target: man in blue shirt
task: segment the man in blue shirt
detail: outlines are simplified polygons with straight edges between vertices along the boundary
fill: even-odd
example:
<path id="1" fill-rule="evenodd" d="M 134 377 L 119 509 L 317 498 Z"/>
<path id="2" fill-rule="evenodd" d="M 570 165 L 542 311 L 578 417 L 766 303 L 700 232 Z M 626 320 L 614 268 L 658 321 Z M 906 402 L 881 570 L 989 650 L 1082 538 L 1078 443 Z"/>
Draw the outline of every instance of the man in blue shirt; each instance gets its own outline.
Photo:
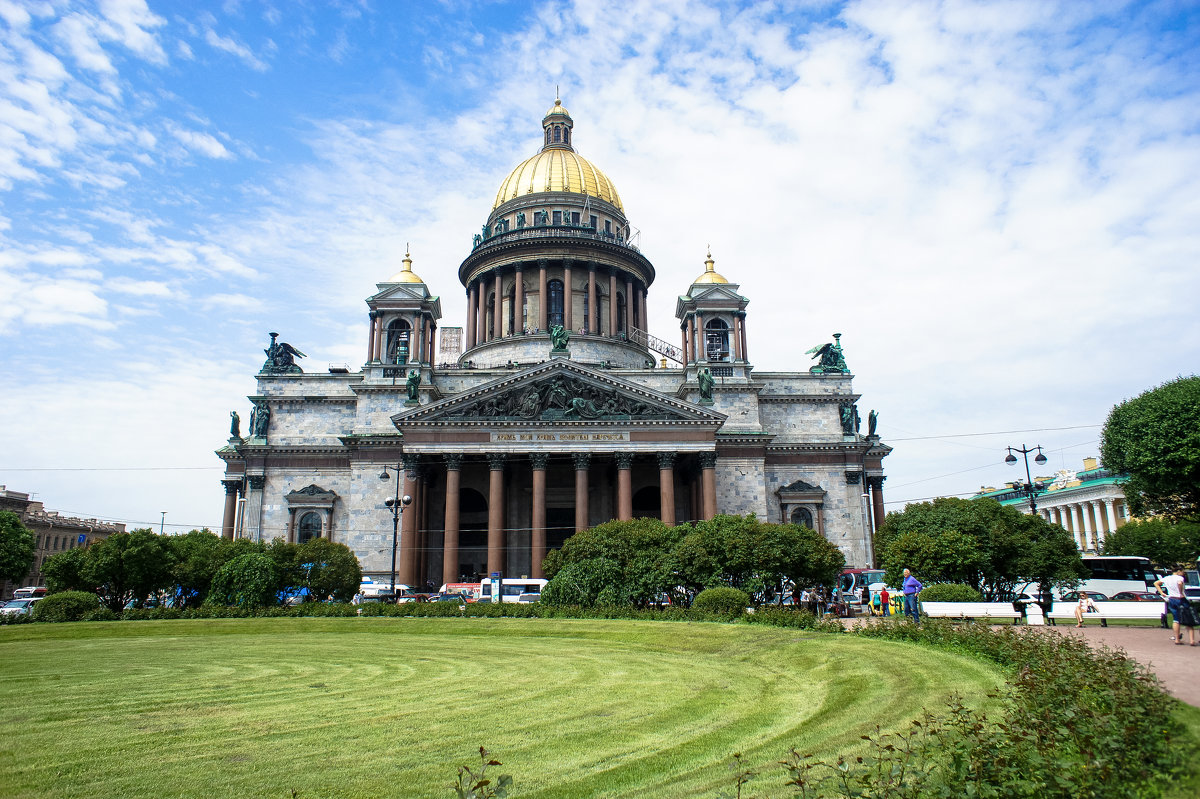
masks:
<path id="1" fill-rule="evenodd" d="M 924 588 L 923 584 L 912 575 L 909 569 L 905 568 L 903 572 L 904 577 L 902 587 L 904 595 L 904 612 L 906 616 L 911 616 L 915 624 L 920 622 L 917 604 L 917 594 Z"/>

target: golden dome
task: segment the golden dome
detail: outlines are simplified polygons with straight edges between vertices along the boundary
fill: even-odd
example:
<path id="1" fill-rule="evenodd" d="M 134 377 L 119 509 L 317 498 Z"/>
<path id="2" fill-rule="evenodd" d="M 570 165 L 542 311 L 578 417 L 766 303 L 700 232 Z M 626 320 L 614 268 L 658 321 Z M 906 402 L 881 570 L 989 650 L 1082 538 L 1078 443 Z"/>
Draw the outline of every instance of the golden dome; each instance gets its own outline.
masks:
<path id="1" fill-rule="evenodd" d="M 385 282 L 389 283 L 425 283 L 422 279 L 412 271 L 412 260 L 406 247 L 406 252 L 403 264 L 402 270 L 394 275 Z"/>
<path id="2" fill-rule="evenodd" d="M 692 284 L 728 284 L 729 282 L 725 277 L 715 271 L 714 266 L 714 262 L 711 255 L 711 251 L 709 251 L 705 263 L 705 272 L 696 279 Z"/>
<path id="3" fill-rule="evenodd" d="M 493 210 L 506 202 L 529 194 L 545 192 L 563 192 L 587 195 L 608 202 L 623 212 L 621 201 L 614 184 L 609 178 L 586 159 L 569 149 L 551 147 L 542 151 L 518 165 L 502 183 L 493 206 Z"/>
<path id="4" fill-rule="evenodd" d="M 549 117 L 553 115 L 563 115 L 570 116 L 566 108 L 561 105 L 561 100 L 556 98 L 554 106 L 544 116 Z"/>

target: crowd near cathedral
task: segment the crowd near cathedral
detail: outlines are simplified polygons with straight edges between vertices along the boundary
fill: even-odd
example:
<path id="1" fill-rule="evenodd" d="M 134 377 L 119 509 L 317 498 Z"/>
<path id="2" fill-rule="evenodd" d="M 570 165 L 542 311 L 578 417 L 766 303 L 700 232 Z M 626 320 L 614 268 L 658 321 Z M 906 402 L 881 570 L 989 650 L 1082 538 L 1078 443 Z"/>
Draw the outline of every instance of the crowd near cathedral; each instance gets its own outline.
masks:
<path id="1" fill-rule="evenodd" d="M 876 436 L 874 411 L 864 426 L 840 332 L 802 331 L 823 343 L 793 372 L 756 371 L 748 345 L 755 321 L 732 268 L 719 271 L 710 253 L 690 285 L 674 286 L 679 337 L 666 342 L 649 331 L 673 329 L 646 316 L 656 268 L 637 245 L 614 182 L 575 150 L 572 117 L 557 99 L 542 121 L 544 146 L 505 177 L 480 229 L 463 233 L 470 248 L 458 268 L 454 300 L 465 304 L 465 326 L 440 328 L 442 297 L 454 281 L 441 265 L 415 272 L 411 256 L 365 300 L 362 367 L 306 371 L 297 332 L 271 333 L 243 437 L 240 414 L 233 414 L 229 442 L 216 453 L 225 462 L 223 535 L 302 542 L 320 536 L 349 546 L 369 576 L 390 573 L 395 497 L 413 498 L 400 515 L 397 581 L 409 585 L 433 585 L 489 575 L 541 577 L 543 557 L 575 532 L 606 521 L 653 517 L 672 525 L 728 514 L 810 526 L 841 549 L 849 566 L 870 566 L 872 531 L 883 519 L 883 459 L 891 450 Z"/>

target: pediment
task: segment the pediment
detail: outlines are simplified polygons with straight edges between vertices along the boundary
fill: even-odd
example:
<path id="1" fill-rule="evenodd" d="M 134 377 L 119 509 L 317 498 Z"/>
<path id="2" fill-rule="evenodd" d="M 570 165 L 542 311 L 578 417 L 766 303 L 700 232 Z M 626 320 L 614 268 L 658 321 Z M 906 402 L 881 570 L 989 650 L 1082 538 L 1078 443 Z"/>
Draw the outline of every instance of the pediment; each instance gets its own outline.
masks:
<path id="1" fill-rule="evenodd" d="M 715 300 L 741 303 L 746 299 L 737 293 L 738 286 L 734 284 L 706 284 L 694 286 L 689 297 L 694 301 L 701 301 L 710 302 Z"/>
<path id="2" fill-rule="evenodd" d="M 337 493 L 312 484 L 311 484 L 303 488 L 291 491 L 285 496 L 285 500 L 290 504 L 329 504 L 337 499 Z"/>
<path id="3" fill-rule="evenodd" d="M 777 493 L 781 495 L 788 494 L 825 494 L 826 492 L 821 487 L 810 484 L 801 479 L 777 489 Z"/>
<path id="4" fill-rule="evenodd" d="M 594 370 L 564 359 L 556 359 L 507 377 L 484 384 L 468 392 L 419 408 L 393 415 L 392 420 L 400 430 L 406 425 L 429 423 L 453 424 L 536 423 L 577 422 L 626 424 L 631 423 L 682 423 L 716 427 L 723 423 L 726 417 L 707 408 L 684 402 L 598 370 Z"/>
<path id="5" fill-rule="evenodd" d="M 376 302 L 385 300 L 416 301 L 434 300 L 439 299 L 431 294 L 424 283 L 381 283 L 376 285 L 380 290 L 374 295 L 368 298 L 367 302 Z"/>

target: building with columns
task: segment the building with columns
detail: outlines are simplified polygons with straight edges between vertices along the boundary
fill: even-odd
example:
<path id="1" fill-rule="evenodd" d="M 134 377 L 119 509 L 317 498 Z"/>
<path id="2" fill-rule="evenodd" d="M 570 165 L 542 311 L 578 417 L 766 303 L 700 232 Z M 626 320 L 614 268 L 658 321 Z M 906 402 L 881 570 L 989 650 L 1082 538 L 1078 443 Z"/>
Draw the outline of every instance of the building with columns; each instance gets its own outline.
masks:
<path id="1" fill-rule="evenodd" d="M 1094 457 L 1083 458 L 1083 470 L 1060 470 L 1052 477 L 1039 477 L 1034 480 L 1047 486 L 1046 491 L 1036 497 L 1037 512 L 1050 522 L 1060 525 L 1072 534 L 1080 551 L 1088 553 L 1099 552 L 1108 533 L 1117 529 L 1127 521 L 1127 505 L 1121 483 L 1121 475 L 1115 474 L 1102 467 Z M 1001 489 L 985 488 L 973 498 L 991 497 L 1006 505 L 1012 505 L 1023 513 L 1030 513 L 1030 500 L 1014 491 L 1012 483 Z"/>
<path id="2" fill-rule="evenodd" d="M 646 307 L 656 269 L 633 242 L 620 196 L 610 178 L 574 150 L 572 118 L 558 100 L 543 119 L 544 146 L 507 176 L 457 273 L 466 312 L 461 351 L 450 363 L 437 360 L 441 300 L 430 288 L 450 282 L 447 269 L 429 284 L 414 271 L 412 256 L 366 300 L 364 363 L 358 371 L 333 366 L 328 373 L 306 373 L 293 363 L 295 350 L 272 339 L 268 361 L 258 376 L 248 437 L 235 427 L 218 455 L 226 462 L 224 535 L 300 542 L 317 535 L 348 544 L 368 575 L 390 573 L 393 517 L 386 502 L 398 493 L 412 497 L 400 525 L 398 581 L 410 585 L 441 584 L 501 570 L 507 576 L 540 576 L 544 555 L 576 531 L 610 520 L 655 516 L 671 525 L 730 513 L 808 525 L 839 546 L 851 566 L 871 565 L 871 530 L 882 521 L 885 446 L 876 435 L 861 433 L 857 400 L 838 336 L 818 353 L 819 365 L 796 373 L 755 371 L 748 352 L 749 302 L 709 257 L 677 302 L 678 346 L 652 335 Z"/>

